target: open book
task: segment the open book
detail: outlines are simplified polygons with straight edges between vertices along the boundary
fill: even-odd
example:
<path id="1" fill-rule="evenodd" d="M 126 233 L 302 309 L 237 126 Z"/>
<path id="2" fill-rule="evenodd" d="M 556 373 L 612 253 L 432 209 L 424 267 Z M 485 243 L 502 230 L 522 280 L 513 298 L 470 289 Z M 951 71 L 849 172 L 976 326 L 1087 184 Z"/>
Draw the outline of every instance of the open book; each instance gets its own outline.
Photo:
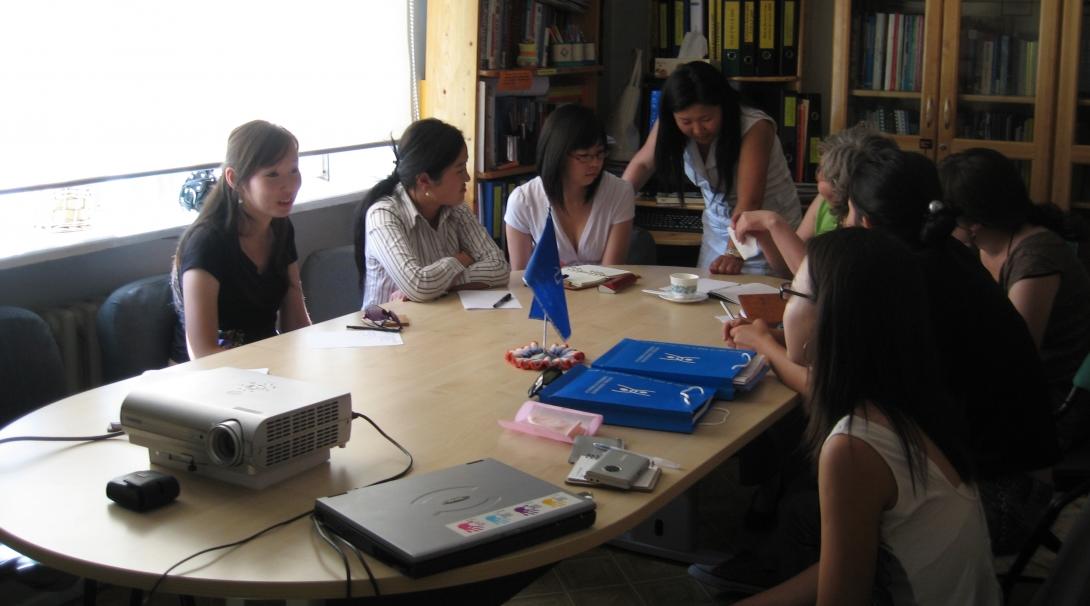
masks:
<path id="1" fill-rule="evenodd" d="M 599 285 L 614 277 L 633 273 L 628 271 L 603 266 L 591 265 L 574 265 L 561 268 L 564 277 L 564 287 L 571 290 L 579 290 Z"/>

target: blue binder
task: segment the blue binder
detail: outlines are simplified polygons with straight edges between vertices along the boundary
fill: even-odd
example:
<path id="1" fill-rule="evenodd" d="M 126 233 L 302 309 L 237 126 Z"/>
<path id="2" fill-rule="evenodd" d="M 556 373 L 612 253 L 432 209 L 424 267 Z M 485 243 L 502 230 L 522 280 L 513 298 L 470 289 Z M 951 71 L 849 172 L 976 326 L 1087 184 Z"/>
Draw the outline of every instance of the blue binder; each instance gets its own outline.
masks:
<path id="1" fill-rule="evenodd" d="M 601 369 L 647 376 L 673 382 L 714 386 L 716 390 L 716 398 L 732 400 L 735 393 L 734 379 L 756 355 L 755 351 L 666 342 L 638 340 L 626 338 L 595 360 L 593 366 Z"/>
<path id="2" fill-rule="evenodd" d="M 649 377 L 617 372 L 584 366 L 576 366 L 544 388 L 540 395 L 540 401 L 602 415 L 605 423 L 657 430 L 692 433 L 698 421 L 709 408 L 714 395 L 714 387 L 665 381 Z"/>

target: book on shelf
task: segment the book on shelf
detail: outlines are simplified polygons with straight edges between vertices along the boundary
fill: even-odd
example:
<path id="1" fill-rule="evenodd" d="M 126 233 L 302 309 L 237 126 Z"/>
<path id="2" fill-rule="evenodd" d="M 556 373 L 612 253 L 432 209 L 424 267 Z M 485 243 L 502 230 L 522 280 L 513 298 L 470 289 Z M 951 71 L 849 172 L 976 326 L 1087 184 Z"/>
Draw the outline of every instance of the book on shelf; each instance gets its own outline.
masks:
<path id="1" fill-rule="evenodd" d="M 779 75 L 779 43 L 778 38 L 780 33 L 776 8 L 777 0 L 758 0 L 757 23 L 757 53 L 755 69 L 755 76 L 772 76 Z"/>
<path id="2" fill-rule="evenodd" d="M 798 58 L 797 54 L 798 38 L 798 8 L 797 0 L 778 0 L 777 8 L 781 23 L 780 32 L 779 75 L 798 75 Z"/>
<path id="3" fill-rule="evenodd" d="M 739 76 L 752 76 L 756 74 L 757 38 L 756 40 L 757 0 L 742 0 L 742 19 L 741 24 L 741 68 Z"/>
<path id="4" fill-rule="evenodd" d="M 722 0 L 722 45 L 723 49 L 721 55 L 723 73 L 728 76 L 741 76 L 743 72 L 743 54 L 745 50 L 743 42 L 744 35 L 743 28 L 744 19 L 743 12 L 743 0 Z"/>

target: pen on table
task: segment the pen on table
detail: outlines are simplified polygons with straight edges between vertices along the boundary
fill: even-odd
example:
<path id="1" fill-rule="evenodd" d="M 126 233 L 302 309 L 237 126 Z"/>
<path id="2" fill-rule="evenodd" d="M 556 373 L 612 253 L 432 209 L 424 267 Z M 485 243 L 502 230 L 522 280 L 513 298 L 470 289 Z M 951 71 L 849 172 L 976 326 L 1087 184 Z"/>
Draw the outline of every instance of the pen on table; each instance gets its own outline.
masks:
<path id="1" fill-rule="evenodd" d="M 353 325 L 346 325 L 346 329 L 357 330 L 369 330 L 383 332 L 399 332 L 398 329 L 373 326 Z"/>
<path id="2" fill-rule="evenodd" d="M 498 308 L 505 303 L 512 299 L 512 293 L 508 292 L 496 302 L 492 306 L 492 308 Z"/>
<path id="3" fill-rule="evenodd" d="M 723 309 L 729 321 L 730 320 L 734 320 L 735 318 L 734 314 L 730 311 L 725 302 L 719 300 L 719 302 Z"/>

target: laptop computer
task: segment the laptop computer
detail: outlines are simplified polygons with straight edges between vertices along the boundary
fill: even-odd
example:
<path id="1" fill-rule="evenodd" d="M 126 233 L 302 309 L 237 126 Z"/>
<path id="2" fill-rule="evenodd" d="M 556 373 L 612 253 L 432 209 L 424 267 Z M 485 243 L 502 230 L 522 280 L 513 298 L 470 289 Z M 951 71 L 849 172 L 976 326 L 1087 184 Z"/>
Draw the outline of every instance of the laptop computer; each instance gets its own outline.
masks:
<path id="1" fill-rule="evenodd" d="M 595 503 L 493 459 L 484 459 L 425 474 L 413 475 L 392 482 L 353 490 L 343 494 L 317 499 L 315 514 L 326 526 L 360 549 L 394 566 L 409 576 L 417 577 L 484 560 L 591 526 L 595 519 Z"/>

